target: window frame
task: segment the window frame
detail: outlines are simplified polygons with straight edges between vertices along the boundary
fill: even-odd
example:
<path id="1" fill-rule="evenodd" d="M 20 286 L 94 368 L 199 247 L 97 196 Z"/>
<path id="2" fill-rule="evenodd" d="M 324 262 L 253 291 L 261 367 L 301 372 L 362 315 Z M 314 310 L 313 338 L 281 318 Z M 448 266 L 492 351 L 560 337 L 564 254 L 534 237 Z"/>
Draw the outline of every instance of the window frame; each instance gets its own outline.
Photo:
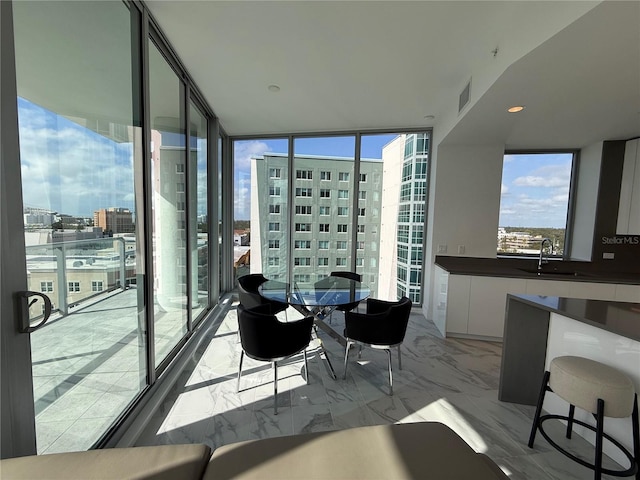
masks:
<path id="1" fill-rule="evenodd" d="M 572 154 L 569 183 L 569 189 L 567 203 L 567 209 L 563 255 L 553 254 L 546 255 L 550 258 L 560 260 L 569 260 L 572 242 L 573 226 L 575 215 L 575 206 L 578 184 L 578 176 L 580 160 L 580 149 L 575 149 L 525 149 L 505 150 L 503 153 L 503 167 L 501 173 L 501 179 L 504 174 L 504 158 L 508 155 L 535 155 Z M 540 253 L 498 252 L 496 248 L 497 258 L 536 258 Z M 502 204 L 501 196 L 498 208 L 498 219 L 499 217 Z"/>

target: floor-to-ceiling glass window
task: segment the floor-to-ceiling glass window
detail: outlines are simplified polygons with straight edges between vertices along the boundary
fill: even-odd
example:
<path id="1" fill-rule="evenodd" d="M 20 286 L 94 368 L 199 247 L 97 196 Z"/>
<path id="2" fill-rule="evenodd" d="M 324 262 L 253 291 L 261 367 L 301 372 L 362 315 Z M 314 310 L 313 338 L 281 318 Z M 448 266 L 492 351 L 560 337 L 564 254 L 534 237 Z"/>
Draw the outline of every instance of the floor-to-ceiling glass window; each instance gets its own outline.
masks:
<path id="1" fill-rule="evenodd" d="M 192 319 L 196 320 L 199 315 L 208 304 L 209 276 L 209 264 L 208 251 L 209 235 L 208 194 L 207 184 L 208 178 L 207 145 L 207 119 L 193 100 L 190 104 L 189 116 L 190 120 L 189 189 L 190 242 L 192 271 L 191 276 L 191 292 Z"/>
<path id="2" fill-rule="evenodd" d="M 186 137 L 184 115 L 184 85 L 153 41 L 149 38 L 149 102 L 151 133 L 151 154 L 153 246 L 153 270 L 155 358 L 156 368 L 187 332 L 187 267 L 185 206 L 186 202 Z"/>
<path id="3" fill-rule="evenodd" d="M 255 140 L 239 140 L 234 143 L 234 279 L 250 273 L 262 273 L 269 278 L 286 280 L 288 253 L 289 206 L 288 197 L 288 139 L 257 139 Z"/>
<path id="4" fill-rule="evenodd" d="M 293 197 L 289 208 L 293 209 L 292 233 L 292 280 L 299 284 L 312 284 L 328 275 L 333 271 L 353 271 L 352 241 L 353 233 L 354 204 L 355 186 L 357 182 L 354 165 L 355 147 L 355 137 L 351 135 L 340 137 L 303 137 L 294 139 L 294 160 L 291 174 L 293 178 Z"/>
<path id="5" fill-rule="evenodd" d="M 135 190 L 134 173 L 141 164 L 140 126 L 138 81 L 131 52 L 140 46 L 132 41 L 132 28 L 137 28 L 138 14 L 121 2 L 13 2 L 14 16 L 23 205 L 13 204 L 24 213 L 28 289 L 48 295 L 55 309 L 47 325 L 31 334 L 32 361 L 38 454 L 91 448 L 145 385 L 146 370 L 144 325 L 138 325 L 145 311 L 136 280 L 145 260 L 137 256 L 141 230 L 136 208 L 140 193 Z M 31 317 L 37 319 L 40 311 L 31 311 Z"/>

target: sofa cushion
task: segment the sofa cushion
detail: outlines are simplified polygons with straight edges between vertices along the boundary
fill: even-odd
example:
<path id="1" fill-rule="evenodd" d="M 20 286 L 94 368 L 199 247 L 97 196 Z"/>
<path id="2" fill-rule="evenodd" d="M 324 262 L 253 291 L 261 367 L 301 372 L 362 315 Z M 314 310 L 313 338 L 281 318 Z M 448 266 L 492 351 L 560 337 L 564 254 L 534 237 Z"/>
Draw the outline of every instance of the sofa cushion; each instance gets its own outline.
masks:
<path id="1" fill-rule="evenodd" d="M 438 479 L 508 479 L 488 457 L 478 454 L 449 427 L 437 422 L 415 423 L 362 427 L 330 432 L 313 433 L 242 442 L 224 446 L 215 450 L 204 476 L 205 480 L 240 479 L 370 479 L 374 478 L 397 479 L 405 478 Z"/>
<path id="2" fill-rule="evenodd" d="M 151 480 L 200 479 L 211 455 L 211 449 L 205 445 L 161 445 L 163 446 L 120 448 L 31 456 L 0 460 L 0 475 L 3 480 L 24 479 L 70 480 L 75 479 L 128 479 Z"/>

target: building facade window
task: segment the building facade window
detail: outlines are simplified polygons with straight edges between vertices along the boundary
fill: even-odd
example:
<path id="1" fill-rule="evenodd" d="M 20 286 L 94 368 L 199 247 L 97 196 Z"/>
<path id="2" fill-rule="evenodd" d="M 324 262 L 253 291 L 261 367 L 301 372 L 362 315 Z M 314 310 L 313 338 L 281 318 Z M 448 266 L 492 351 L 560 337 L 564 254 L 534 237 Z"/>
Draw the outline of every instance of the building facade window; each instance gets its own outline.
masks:
<path id="1" fill-rule="evenodd" d="M 320 179 L 323 181 L 330 181 L 331 179 L 331 171 L 321 171 L 320 174 Z"/>
<path id="2" fill-rule="evenodd" d="M 349 208 L 347 207 L 338 207 L 338 216 L 348 216 L 349 212 Z"/>
<path id="3" fill-rule="evenodd" d="M 280 247 L 280 240 L 278 239 L 269 239 L 268 242 L 268 248 L 271 249 L 279 249 Z"/>
<path id="4" fill-rule="evenodd" d="M 297 266 L 311 266 L 311 258 L 309 257 L 295 257 L 294 260 L 294 265 Z"/>
<path id="5" fill-rule="evenodd" d="M 312 213 L 312 206 L 310 205 L 296 205 L 295 210 L 296 215 L 311 215 Z"/>
<path id="6" fill-rule="evenodd" d="M 53 282 L 51 281 L 42 281 L 44 282 L 40 282 L 40 291 L 44 293 L 49 293 L 53 292 Z"/>
<path id="7" fill-rule="evenodd" d="M 319 224 L 319 231 L 325 233 L 329 233 L 330 231 L 330 224 Z"/>
<path id="8" fill-rule="evenodd" d="M 281 205 L 279 204 L 270 204 L 269 207 L 269 213 L 272 214 L 280 214 L 281 212 Z"/>
<path id="9" fill-rule="evenodd" d="M 312 230 L 312 224 L 308 223 L 295 223 L 295 231 L 298 232 L 311 232 Z"/>
<path id="10" fill-rule="evenodd" d="M 347 233 L 348 231 L 348 225 L 346 224 L 338 224 L 337 227 L 337 232 L 340 233 Z"/>
<path id="11" fill-rule="evenodd" d="M 70 293 L 73 292 L 80 292 L 80 282 L 68 282 L 68 290 Z"/>
<path id="12" fill-rule="evenodd" d="M 273 197 L 274 196 L 275 196 L 279 197 L 281 194 L 281 187 L 273 186 L 272 185 L 269 189 L 269 195 Z"/>
<path id="13" fill-rule="evenodd" d="M 312 188 L 302 188 L 298 187 L 297 189 L 296 187 L 295 193 L 296 197 L 312 197 Z"/>
<path id="14" fill-rule="evenodd" d="M 99 292 L 103 291 L 103 282 L 101 281 L 93 281 L 91 282 L 92 288 L 91 286 L 92 292 Z"/>
<path id="15" fill-rule="evenodd" d="M 280 230 L 280 223 L 278 222 L 269 222 L 268 226 L 268 230 L 272 232 L 279 232 Z"/>
<path id="16" fill-rule="evenodd" d="M 319 240 L 318 243 L 318 249 L 321 250 L 328 250 L 329 248 L 330 242 L 327 240 Z"/>
<path id="17" fill-rule="evenodd" d="M 339 172 L 338 180 L 340 181 L 347 182 L 350 180 L 350 173 L 348 172 Z"/>
<path id="18" fill-rule="evenodd" d="M 269 171 L 269 177 L 272 179 L 280 179 L 281 177 L 281 169 L 279 168 L 270 168 Z"/>
<path id="19" fill-rule="evenodd" d="M 313 179 L 313 174 L 312 170 L 296 170 L 296 179 L 300 179 L 311 180 Z"/>
<path id="20" fill-rule="evenodd" d="M 323 198 L 330 198 L 331 196 L 331 190 L 327 189 L 321 189 L 320 192 L 320 197 Z"/>
<path id="21" fill-rule="evenodd" d="M 336 249 L 339 250 L 346 250 L 347 248 L 347 241 L 336 241 Z"/>
<path id="22" fill-rule="evenodd" d="M 294 243 L 294 248 L 297 249 L 310 249 L 311 247 L 311 240 L 295 240 Z"/>

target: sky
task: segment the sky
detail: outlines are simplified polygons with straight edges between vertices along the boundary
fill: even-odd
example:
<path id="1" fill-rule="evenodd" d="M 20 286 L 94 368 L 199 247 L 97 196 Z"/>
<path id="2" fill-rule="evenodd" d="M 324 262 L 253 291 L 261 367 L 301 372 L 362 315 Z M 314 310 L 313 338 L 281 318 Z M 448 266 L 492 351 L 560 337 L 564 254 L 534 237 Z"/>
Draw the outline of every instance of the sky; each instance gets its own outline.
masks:
<path id="1" fill-rule="evenodd" d="M 133 148 L 131 143 L 116 142 L 25 100 L 18 98 L 23 194 L 24 206 L 37 207 L 71 215 L 91 217 L 96 209 L 108 207 L 128 208 L 134 212 Z M 522 154 L 504 156 L 499 226 L 504 227 L 546 227 L 565 228 L 566 221 L 572 154 Z M 289 142 L 285 139 L 246 140 L 235 142 L 234 207 L 235 219 L 245 220 L 250 218 L 250 159 L 268 153 L 287 153 Z M 347 157 L 354 157 L 355 137 L 338 137 L 296 138 L 294 145 L 295 153 Z M 395 138 L 395 134 L 362 136 L 362 158 L 382 158 L 382 147 Z M 198 215 L 204 214 L 206 192 L 199 187 L 198 196 Z M 204 164 L 199 163 L 199 185 L 204 183 Z M 171 143 L 174 139 L 162 139 Z"/>
<path id="2" fill-rule="evenodd" d="M 561 154 L 529 154 L 505 155 L 501 188 L 501 202 L 499 226 L 504 227 L 542 227 L 565 228 L 566 224 L 572 160 L 573 155 L 569 153 Z"/>

